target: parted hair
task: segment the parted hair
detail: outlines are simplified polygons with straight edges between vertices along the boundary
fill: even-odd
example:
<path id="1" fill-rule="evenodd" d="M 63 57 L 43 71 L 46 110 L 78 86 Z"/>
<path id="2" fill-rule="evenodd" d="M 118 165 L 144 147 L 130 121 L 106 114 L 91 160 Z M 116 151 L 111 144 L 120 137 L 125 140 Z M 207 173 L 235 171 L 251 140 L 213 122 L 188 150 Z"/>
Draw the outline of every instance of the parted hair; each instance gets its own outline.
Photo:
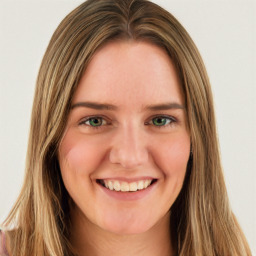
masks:
<path id="1" fill-rule="evenodd" d="M 118 40 L 147 41 L 164 49 L 176 66 L 185 99 L 187 117 L 191 140 L 192 153 L 188 162 L 185 180 L 181 192 L 171 208 L 171 233 L 179 256 L 251 256 L 250 250 L 242 231 L 230 207 L 223 175 L 218 145 L 213 102 L 209 79 L 202 59 L 193 41 L 181 24 L 168 12 L 152 2 L 145 0 L 88 0 L 79 6 L 64 18 L 52 36 L 42 61 L 37 80 L 32 113 L 26 164 L 26 171 L 23 186 L 20 194 L 4 224 L 7 229 L 13 227 L 10 231 L 6 232 L 10 247 L 12 256 L 67 256 L 76 255 L 69 241 L 71 226 L 69 211 L 70 198 L 64 186 L 60 172 L 57 155 L 58 148 L 64 132 L 71 105 L 73 95 L 84 72 L 95 52 L 108 42 Z"/>

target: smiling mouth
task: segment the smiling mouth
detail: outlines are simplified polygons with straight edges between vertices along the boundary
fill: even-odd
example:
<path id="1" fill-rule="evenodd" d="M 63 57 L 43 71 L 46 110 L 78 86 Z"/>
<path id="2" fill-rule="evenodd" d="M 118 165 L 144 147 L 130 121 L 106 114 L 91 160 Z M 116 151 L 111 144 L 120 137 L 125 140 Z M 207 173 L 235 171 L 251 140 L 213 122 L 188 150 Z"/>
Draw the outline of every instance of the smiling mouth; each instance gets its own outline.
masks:
<path id="1" fill-rule="evenodd" d="M 136 182 L 129 182 L 114 180 L 107 180 L 97 179 L 97 183 L 106 188 L 112 191 L 125 192 L 134 192 L 146 189 L 147 188 L 157 181 L 156 179 L 152 179 L 140 180 Z"/>

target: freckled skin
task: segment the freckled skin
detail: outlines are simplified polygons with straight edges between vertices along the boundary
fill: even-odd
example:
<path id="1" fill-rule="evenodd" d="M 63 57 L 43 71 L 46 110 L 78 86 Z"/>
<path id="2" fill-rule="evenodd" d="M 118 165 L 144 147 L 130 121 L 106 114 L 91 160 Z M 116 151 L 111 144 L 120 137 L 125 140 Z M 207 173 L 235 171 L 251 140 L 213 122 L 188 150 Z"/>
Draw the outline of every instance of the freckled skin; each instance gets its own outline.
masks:
<path id="1" fill-rule="evenodd" d="M 75 108 L 70 112 L 65 134 L 59 148 L 58 154 L 62 177 L 68 192 L 75 203 L 74 211 L 80 212 L 79 216 L 94 227 L 118 234 L 136 234 L 147 232 L 159 222 L 163 220 L 167 226 L 169 222 L 169 215 L 168 211 L 180 192 L 184 178 L 190 150 L 190 136 L 187 128 L 185 110 L 179 109 L 162 110 L 154 111 L 143 109 L 148 105 L 174 102 L 184 105 L 184 99 L 181 92 L 179 80 L 174 65 L 164 50 L 151 44 L 143 42 L 111 42 L 98 51 L 90 63 L 80 82 L 72 103 L 91 101 L 115 105 L 118 110 L 96 110 L 83 107 Z M 139 200 L 129 201 L 122 201 L 114 199 L 103 193 L 96 181 L 98 179 L 117 176 L 127 178 L 148 176 L 158 179 L 151 193 Z M 168 126 L 159 128 L 152 124 L 144 125 L 156 115 L 166 115 L 173 116 L 177 121 Z M 103 116 L 107 121 L 108 125 L 103 125 L 96 129 L 80 122 L 90 116 Z"/>

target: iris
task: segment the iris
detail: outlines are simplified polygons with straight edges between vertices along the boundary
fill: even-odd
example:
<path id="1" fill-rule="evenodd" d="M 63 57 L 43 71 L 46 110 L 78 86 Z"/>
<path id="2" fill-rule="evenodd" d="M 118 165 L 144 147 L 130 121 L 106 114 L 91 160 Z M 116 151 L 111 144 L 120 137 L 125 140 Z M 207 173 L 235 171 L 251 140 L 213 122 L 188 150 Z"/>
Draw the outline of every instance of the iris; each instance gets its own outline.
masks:
<path id="1" fill-rule="evenodd" d="M 91 118 L 88 120 L 90 125 L 95 127 L 103 125 L 102 124 L 102 118 Z"/>
<path id="2" fill-rule="evenodd" d="M 162 117 L 159 117 L 155 118 L 152 120 L 154 125 L 158 126 L 162 126 L 166 125 L 167 121 L 167 118 Z"/>

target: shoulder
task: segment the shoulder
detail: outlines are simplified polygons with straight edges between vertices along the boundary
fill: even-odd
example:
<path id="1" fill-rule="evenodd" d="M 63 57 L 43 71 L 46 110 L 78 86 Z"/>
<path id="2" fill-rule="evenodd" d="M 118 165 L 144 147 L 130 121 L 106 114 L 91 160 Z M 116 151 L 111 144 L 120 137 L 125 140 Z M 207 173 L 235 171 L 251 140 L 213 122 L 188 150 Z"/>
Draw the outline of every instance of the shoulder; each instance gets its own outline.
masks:
<path id="1" fill-rule="evenodd" d="M 9 255 L 6 248 L 6 240 L 4 232 L 1 230 L 0 231 L 0 256 L 7 256 Z"/>

